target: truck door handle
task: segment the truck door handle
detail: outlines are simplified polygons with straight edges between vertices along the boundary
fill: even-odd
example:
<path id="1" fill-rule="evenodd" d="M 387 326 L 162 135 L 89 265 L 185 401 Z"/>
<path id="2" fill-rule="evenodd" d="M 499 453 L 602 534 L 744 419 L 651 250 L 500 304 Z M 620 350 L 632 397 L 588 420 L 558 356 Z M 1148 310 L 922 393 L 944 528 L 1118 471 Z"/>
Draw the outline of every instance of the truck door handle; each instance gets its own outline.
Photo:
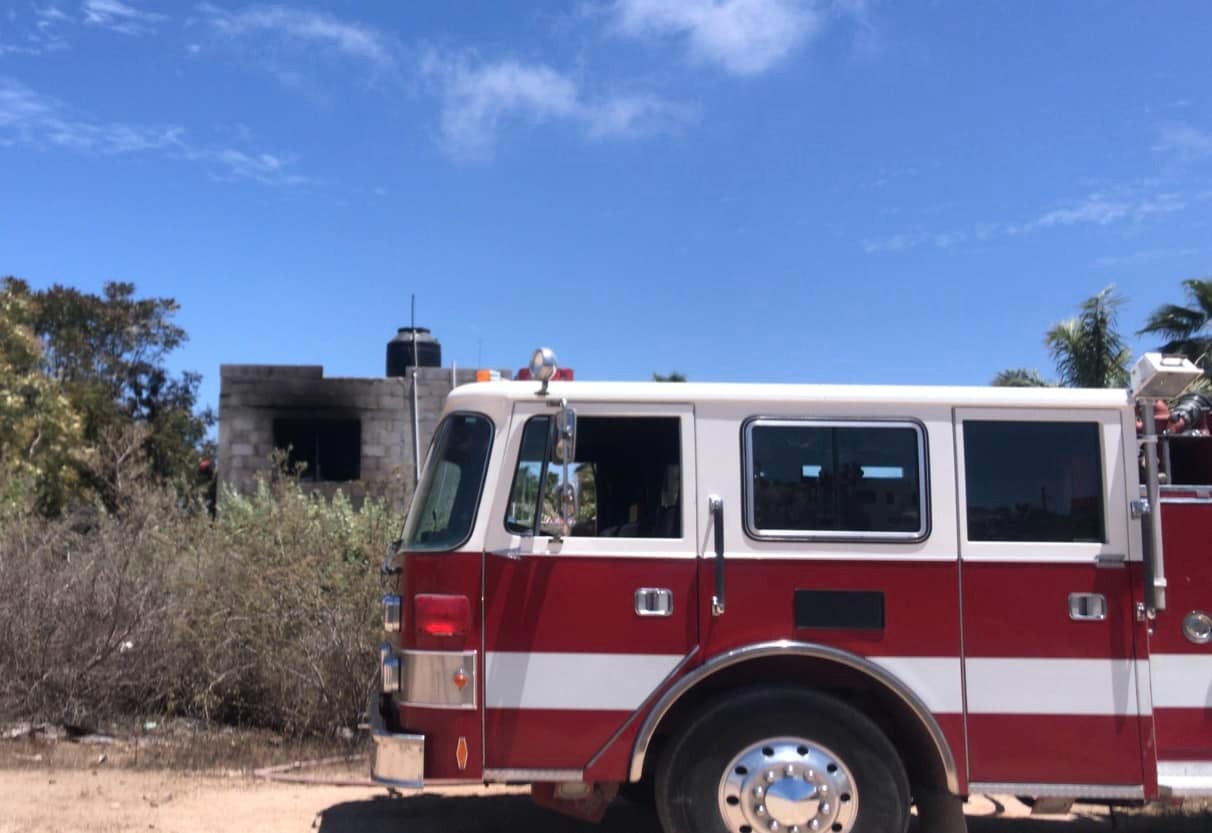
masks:
<path id="1" fill-rule="evenodd" d="M 1106 598 L 1103 594 L 1095 593 L 1071 593 L 1068 597 L 1069 618 L 1073 621 L 1104 621 L 1107 617 L 1107 603 Z"/>
<path id="2" fill-rule="evenodd" d="M 725 589 L 724 527 L 723 508 L 722 498 L 717 495 L 710 495 L 708 499 L 709 510 L 713 517 L 715 557 L 715 593 L 712 598 L 712 615 L 716 617 L 721 616 L 725 611 L 726 606 Z"/>
<path id="3" fill-rule="evenodd" d="M 636 615 L 642 617 L 667 617 L 673 614 L 673 596 L 670 588 L 659 588 L 645 587 L 636 589 L 634 595 Z"/>

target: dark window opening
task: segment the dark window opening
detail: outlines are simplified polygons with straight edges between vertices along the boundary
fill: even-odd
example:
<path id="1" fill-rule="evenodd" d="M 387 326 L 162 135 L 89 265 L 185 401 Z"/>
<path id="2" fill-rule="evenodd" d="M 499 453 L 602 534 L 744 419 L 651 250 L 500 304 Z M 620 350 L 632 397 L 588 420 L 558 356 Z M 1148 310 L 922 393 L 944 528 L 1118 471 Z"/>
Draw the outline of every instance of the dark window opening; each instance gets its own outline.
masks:
<path id="1" fill-rule="evenodd" d="M 304 465 L 301 476 L 303 480 L 335 482 L 357 480 L 360 476 L 361 450 L 361 424 L 359 420 L 311 419 L 275 419 L 273 425 L 275 447 L 287 451 L 289 469 L 294 472 L 299 464 Z"/>
<path id="2" fill-rule="evenodd" d="M 680 538 L 682 534 L 681 502 L 680 427 L 678 417 L 578 417 L 576 457 L 567 470 L 578 497 L 578 510 L 569 534 L 582 537 Z M 533 417 L 526 425 L 507 512 L 506 527 L 513 533 L 551 535 L 561 532 L 562 522 L 557 493 L 563 477 L 563 465 L 550 462 L 551 422 L 547 416 Z"/>
<path id="3" fill-rule="evenodd" d="M 1100 431 L 1097 422 L 1055 422 L 965 421 L 963 425 L 968 541 L 1105 542 Z"/>
<path id="4" fill-rule="evenodd" d="M 816 424 L 806 421 L 799 424 L 784 422 L 757 422 L 749 427 L 749 468 L 751 495 L 748 525 L 756 534 L 798 538 L 807 535 L 858 537 L 870 535 L 903 539 L 921 536 L 926 532 L 922 477 L 922 439 L 919 427 L 900 424 Z"/>

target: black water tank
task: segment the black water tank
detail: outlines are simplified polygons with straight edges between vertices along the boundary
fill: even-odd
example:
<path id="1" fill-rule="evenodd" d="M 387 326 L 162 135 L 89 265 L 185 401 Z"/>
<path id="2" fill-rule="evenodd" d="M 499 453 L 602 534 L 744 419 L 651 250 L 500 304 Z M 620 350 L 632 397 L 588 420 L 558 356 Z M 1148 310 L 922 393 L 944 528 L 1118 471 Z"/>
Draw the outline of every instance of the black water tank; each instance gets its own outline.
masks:
<path id="1" fill-rule="evenodd" d="M 439 343 L 430 333 L 430 329 L 419 327 L 408 327 L 401 327 L 394 338 L 387 343 L 386 372 L 387 377 L 402 377 L 407 375 L 407 369 L 414 366 L 423 367 L 441 367 L 441 348 Z M 414 334 L 416 355 L 414 357 Z"/>

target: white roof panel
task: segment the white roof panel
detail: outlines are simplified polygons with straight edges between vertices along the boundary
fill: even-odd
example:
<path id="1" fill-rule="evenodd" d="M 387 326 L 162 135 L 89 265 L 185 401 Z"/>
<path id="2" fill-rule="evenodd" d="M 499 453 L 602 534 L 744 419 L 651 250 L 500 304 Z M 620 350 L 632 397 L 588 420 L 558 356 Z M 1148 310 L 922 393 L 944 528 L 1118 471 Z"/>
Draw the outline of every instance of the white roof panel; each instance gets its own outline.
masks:
<path id="1" fill-rule="evenodd" d="M 1098 409 L 1123 408 L 1131 403 L 1126 389 L 1022 388 L 980 386 L 839 385 L 741 383 L 581 382 L 551 382 L 547 399 L 567 399 L 570 404 L 578 402 L 680 402 L 684 403 L 737 402 L 874 403 L 915 405 L 951 405 L 959 407 L 1086 408 Z M 470 408 L 477 399 L 535 401 L 539 383 L 534 381 L 478 382 L 461 386 L 450 393 L 450 407 Z"/>

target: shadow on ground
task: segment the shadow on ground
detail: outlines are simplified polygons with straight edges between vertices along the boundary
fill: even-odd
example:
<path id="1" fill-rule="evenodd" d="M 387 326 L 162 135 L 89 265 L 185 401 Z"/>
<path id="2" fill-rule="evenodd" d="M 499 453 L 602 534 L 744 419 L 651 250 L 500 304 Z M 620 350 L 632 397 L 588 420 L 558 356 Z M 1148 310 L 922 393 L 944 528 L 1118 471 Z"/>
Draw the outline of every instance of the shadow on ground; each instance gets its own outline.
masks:
<path id="1" fill-rule="evenodd" d="M 601 826 L 585 823 L 539 808 L 526 795 L 446 797 L 424 794 L 400 798 L 385 797 L 334 805 L 320 814 L 319 833 L 504 833 L 511 831 L 522 833 L 660 833 L 660 828 L 650 811 L 624 801 L 615 801 Z M 969 833 L 1152 833 L 1209 833 L 1212 829 L 1212 815 L 1151 815 L 1129 811 L 1117 812 L 1114 820 L 1103 810 L 1095 811 L 1078 808 L 1074 818 L 1011 818 L 997 815 L 969 816 Z M 913 832 L 923 833 L 914 823 Z"/>
<path id="2" fill-rule="evenodd" d="M 319 833 L 485 833 L 512 831 L 519 833 L 616 833 L 660 833 L 659 826 L 650 812 L 623 801 L 614 802 L 601 826 L 589 824 L 537 807 L 527 795 L 445 797 L 427 794 L 399 798 L 385 797 L 333 805 L 320 815 Z"/>

